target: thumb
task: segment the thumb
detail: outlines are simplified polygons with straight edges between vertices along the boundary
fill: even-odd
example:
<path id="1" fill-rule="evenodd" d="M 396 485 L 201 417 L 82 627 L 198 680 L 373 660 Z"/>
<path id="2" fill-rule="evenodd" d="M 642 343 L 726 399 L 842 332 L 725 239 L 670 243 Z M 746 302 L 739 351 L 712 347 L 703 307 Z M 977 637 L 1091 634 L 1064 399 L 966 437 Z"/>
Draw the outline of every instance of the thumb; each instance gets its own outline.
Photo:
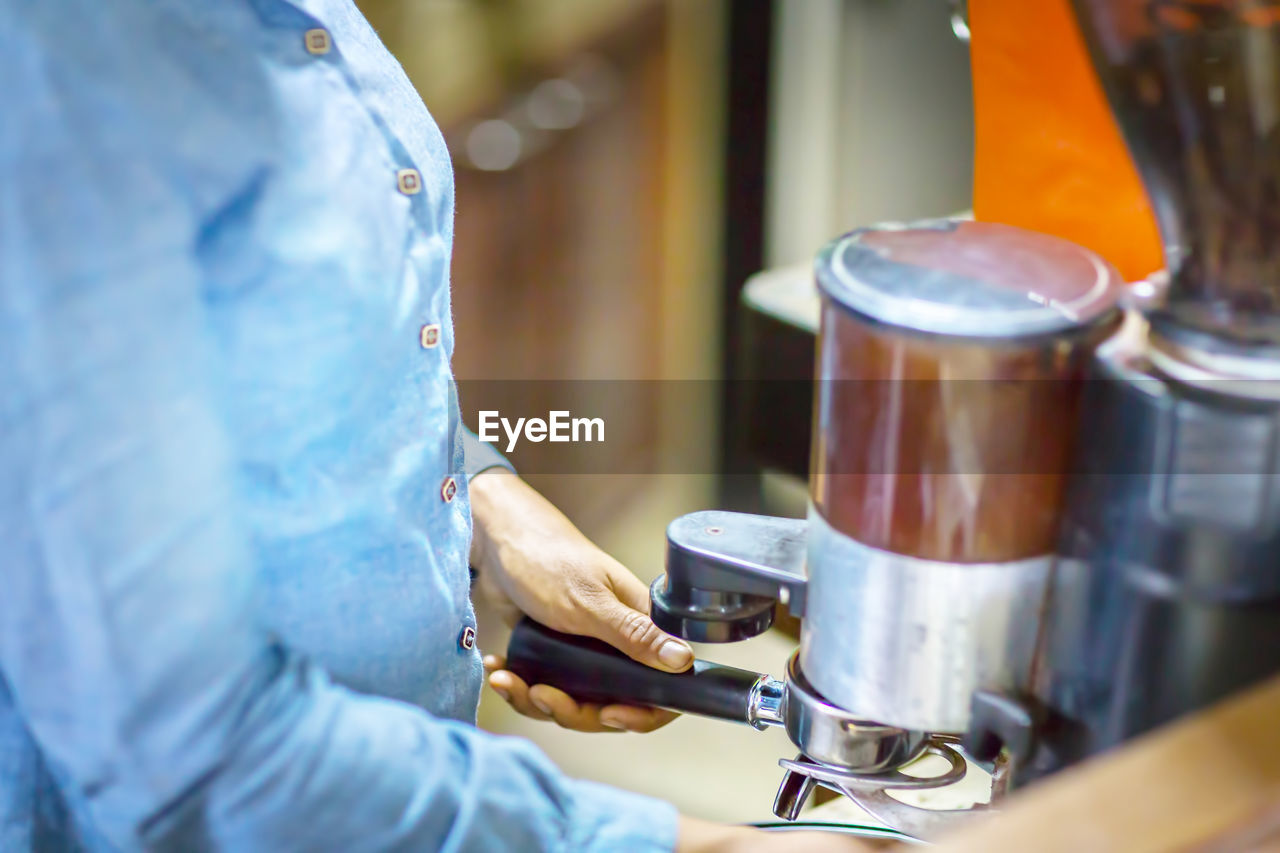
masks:
<path id="1" fill-rule="evenodd" d="M 693 664 L 692 648 L 684 641 L 667 634 L 657 627 L 646 613 L 634 609 L 612 595 L 605 595 L 595 614 L 595 629 L 591 632 L 593 636 L 615 647 L 633 659 L 654 668 L 671 672 L 682 672 Z"/>

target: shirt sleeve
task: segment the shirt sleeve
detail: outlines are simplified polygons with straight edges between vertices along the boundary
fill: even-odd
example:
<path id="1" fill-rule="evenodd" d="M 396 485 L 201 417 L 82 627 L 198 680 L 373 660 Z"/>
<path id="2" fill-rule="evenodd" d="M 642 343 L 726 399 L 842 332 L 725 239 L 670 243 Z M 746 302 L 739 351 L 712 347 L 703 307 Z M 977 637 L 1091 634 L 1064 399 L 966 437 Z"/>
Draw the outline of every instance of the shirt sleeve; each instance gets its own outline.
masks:
<path id="1" fill-rule="evenodd" d="M 664 850 L 674 844 L 675 812 L 668 804 L 566 778 L 528 742 L 495 737 L 404 704 L 343 689 L 301 653 L 275 640 L 257 618 L 254 553 L 237 498 L 235 452 L 219 406 L 218 346 L 202 298 L 202 271 L 195 258 L 203 224 L 186 195 L 199 178 L 131 143 L 127 128 L 145 127 L 147 118 L 111 103 L 100 110 L 123 124 L 98 127 L 76 101 L 75 78 L 11 42 L 0 67 L 17 104 L 0 130 L 0 542 L 0 672 L 37 744 L 87 803 L 97 826 L 120 849 L 272 851 L 281 850 Z"/>
<path id="2" fill-rule="evenodd" d="M 480 441 L 477 435 L 468 429 L 462 429 L 465 460 L 465 474 L 468 480 L 489 469 L 500 467 L 515 473 L 515 467 L 490 443 Z"/>

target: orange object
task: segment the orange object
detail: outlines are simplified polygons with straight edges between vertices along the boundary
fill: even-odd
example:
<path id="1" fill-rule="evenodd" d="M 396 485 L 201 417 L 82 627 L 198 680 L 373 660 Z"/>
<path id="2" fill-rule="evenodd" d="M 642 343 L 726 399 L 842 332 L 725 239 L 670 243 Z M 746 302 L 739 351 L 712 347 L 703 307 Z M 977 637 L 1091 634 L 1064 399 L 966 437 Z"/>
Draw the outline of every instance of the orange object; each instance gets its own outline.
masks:
<path id="1" fill-rule="evenodd" d="M 1068 0 L 968 0 L 975 109 L 975 217 L 1057 235 L 1094 250 L 1113 263 L 1127 281 L 1136 281 L 1164 267 L 1161 244 L 1152 209 L 1091 63 Z"/>

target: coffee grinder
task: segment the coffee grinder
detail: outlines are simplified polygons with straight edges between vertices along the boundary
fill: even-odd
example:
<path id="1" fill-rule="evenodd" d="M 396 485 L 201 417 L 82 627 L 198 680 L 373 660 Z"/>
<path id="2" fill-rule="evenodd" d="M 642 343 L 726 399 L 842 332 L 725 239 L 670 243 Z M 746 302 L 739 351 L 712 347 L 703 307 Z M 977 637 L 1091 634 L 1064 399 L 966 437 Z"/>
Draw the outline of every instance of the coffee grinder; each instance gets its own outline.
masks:
<path id="1" fill-rule="evenodd" d="M 887 789 L 949 783 L 965 771 L 956 746 L 996 770 L 997 785 L 1026 784 L 1235 692 L 1280 670 L 1280 3 L 1245 0 L 1074 0 L 1078 21 L 1159 218 L 1168 270 L 1127 293 L 1106 261 L 1064 240 L 989 223 L 934 221 L 863 228 L 828 245 L 814 265 L 822 300 L 807 521 L 703 511 L 678 519 L 668 528 L 667 572 L 651 588 L 652 617 L 665 630 L 694 641 L 729 642 L 765 631 L 779 602 L 804 619 L 800 647 L 781 680 L 700 662 L 688 673 L 673 676 L 638 667 L 603 646 L 523 623 L 513 635 L 508 662 L 526 681 L 556 684 L 584 700 L 640 702 L 765 726 L 784 725 L 801 753 L 787 769 L 774 809 L 791 818 L 815 783 L 841 791 L 897 827 L 923 836 L 939 830 L 947 816 L 922 817 L 885 796 Z M 927 781 L 899 770 L 928 750 L 948 758 L 950 771 Z"/>

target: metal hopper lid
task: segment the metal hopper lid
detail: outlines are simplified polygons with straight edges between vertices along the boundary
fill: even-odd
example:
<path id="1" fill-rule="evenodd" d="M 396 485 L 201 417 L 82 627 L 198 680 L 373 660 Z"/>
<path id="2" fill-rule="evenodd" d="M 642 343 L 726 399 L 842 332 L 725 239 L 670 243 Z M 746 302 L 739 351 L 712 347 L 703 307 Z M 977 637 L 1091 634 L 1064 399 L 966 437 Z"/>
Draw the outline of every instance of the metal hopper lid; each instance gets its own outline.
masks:
<path id="1" fill-rule="evenodd" d="M 1095 253 L 1061 238 L 995 223 L 942 219 L 883 224 L 851 232 L 825 247 L 815 262 L 817 281 L 822 293 L 845 307 L 882 323 L 932 334 L 981 338 L 1031 336 L 1056 333 L 1092 324 L 1115 311 L 1123 282 L 1114 268 Z"/>

